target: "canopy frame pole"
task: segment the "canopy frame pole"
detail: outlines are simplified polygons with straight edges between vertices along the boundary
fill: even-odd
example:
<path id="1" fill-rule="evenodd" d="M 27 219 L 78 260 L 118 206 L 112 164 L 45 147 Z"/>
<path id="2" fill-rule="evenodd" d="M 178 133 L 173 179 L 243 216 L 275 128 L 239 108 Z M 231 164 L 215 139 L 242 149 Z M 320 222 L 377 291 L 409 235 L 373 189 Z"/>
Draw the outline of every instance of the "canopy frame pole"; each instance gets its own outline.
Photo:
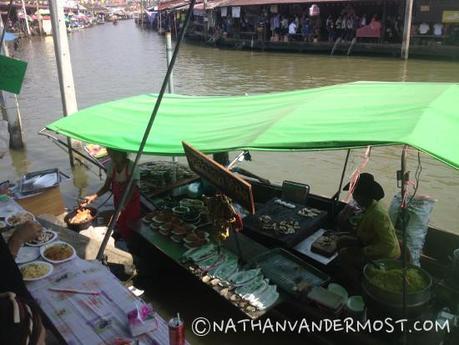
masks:
<path id="1" fill-rule="evenodd" d="M 343 167 L 339 185 L 338 190 L 332 198 L 332 217 L 336 216 L 335 215 L 336 207 L 339 202 L 341 191 L 343 187 L 343 184 L 345 175 L 347 168 L 350 155 L 352 149 L 348 149 L 346 153 L 345 161 Z"/>
<path id="2" fill-rule="evenodd" d="M 46 130 L 47 129 L 43 128 L 36 134 L 41 135 L 46 137 L 49 139 L 57 145 L 61 145 L 65 147 L 67 151 L 70 150 L 75 154 L 78 155 L 89 162 L 93 164 L 104 171 L 106 171 L 106 167 L 96 160 L 96 159 L 88 157 L 80 152 L 70 145 L 70 146 L 62 140 L 54 136 L 49 133 L 45 132 Z M 74 159 L 78 160 L 81 164 L 85 164 L 84 163 L 74 156 Z"/>
<path id="3" fill-rule="evenodd" d="M 175 64 L 176 59 L 188 25 L 196 2 L 196 0 L 191 0 L 183 28 L 178 38 L 172 57 L 162 84 L 160 91 L 150 118 L 148 123 L 133 165 L 132 166 L 129 173 L 129 180 L 120 202 L 117 207 L 113 216 L 110 221 L 105 235 L 98 252 L 96 259 L 101 260 L 103 256 L 106 246 L 116 223 L 126 202 L 132 188 L 134 180 L 134 171 L 142 154 L 158 111 L 162 101 L 163 96 L 166 91 L 169 79 Z"/>
<path id="4" fill-rule="evenodd" d="M 406 220 L 407 215 L 406 212 L 407 205 L 406 202 L 406 196 L 407 190 L 406 186 L 407 178 L 407 166 L 406 168 L 407 160 L 406 154 L 407 150 L 407 145 L 404 145 L 401 156 L 401 177 L 402 181 L 401 186 L 401 197 L 400 214 L 401 220 L 400 224 L 402 233 L 402 248 L 401 252 L 402 258 L 402 312 L 403 318 L 407 319 L 407 260 L 406 256 L 407 252 L 407 248 L 406 237 L 407 239 L 406 228 L 407 223 Z M 405 329 L 403 336 L 403 343 L 406 344 L 407 342 L 407 334 Z"/>

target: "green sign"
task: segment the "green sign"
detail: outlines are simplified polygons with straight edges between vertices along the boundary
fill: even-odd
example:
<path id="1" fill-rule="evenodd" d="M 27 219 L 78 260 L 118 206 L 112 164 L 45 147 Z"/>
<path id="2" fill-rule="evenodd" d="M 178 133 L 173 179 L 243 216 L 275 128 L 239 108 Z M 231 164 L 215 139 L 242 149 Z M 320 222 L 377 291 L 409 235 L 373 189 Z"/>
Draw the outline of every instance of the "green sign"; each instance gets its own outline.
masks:
<path id="1" fill-rule="evenodd" d="M 23 61 L 15 59 L 0 55 L 0 90 L 2 90 L 17 94 L 19 94 L 21 89 L 24 78 L 25 72 L 27 67 L 27 63 Z"/>

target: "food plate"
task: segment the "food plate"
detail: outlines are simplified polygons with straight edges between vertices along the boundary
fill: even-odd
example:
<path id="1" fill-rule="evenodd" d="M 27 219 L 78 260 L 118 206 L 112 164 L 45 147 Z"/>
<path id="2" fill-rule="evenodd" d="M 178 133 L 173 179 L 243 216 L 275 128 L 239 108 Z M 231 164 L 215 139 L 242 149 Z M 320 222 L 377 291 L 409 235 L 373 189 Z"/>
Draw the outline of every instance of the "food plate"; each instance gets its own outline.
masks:
<path id="1" fill-rule="evenodd" d="M 65 242 L 59 241 L 55 241 L 55 242 L 45 245 L 40 248 L 40 253 L 43 258 L 48 261 L 55 264 L 65 262 L 71 260 L 76 256 L 76 252 L 74 248 L 69 244 Z"/>
<path id="2" fill-rule="evenodd" d="M 253 293 L 261 288 L 266 285 L 266 288 L 269 281 L 267 279 L 263 279 L 263 276 L 260 275 L 249 283 L 240 287 L 238 287 L 235 291 L 235 293 L 242 297 L 245 296 L 249 295 Z"/>
<path id="3" fill-rule="evenodd" d="M 31 213 L 26 211 L 22 211 L 10 216 L 6 218 L 6 224 L 10 226 L 16 226 L 24 223 L 27 221 L 35 221 L 35 216 Z"/>
<path id="4" fill-rule="evenodd" d="M 53 241 L 57 238 L 57 233 L 48 229 L 44 229 L 41 235 L 40 235 L 38 239 L 28 242 L 24 243 L 28 246 L 35 247 L 39 247 Z"/>
<path id="5" fill-rule="evenodd" d="M 214 269 L 210 272 L 209 273 L 210 275 L 223 281 L 225 281 L 238 270 L 238 265 L 237 261 L 232 261 L 226 262 L 226 261 Z"/>
<path id="6" fill-rule="evenodd" d="M 261 274 L 261 269 L 250 269 L 252 270 L 243 271 L 239 271 L 234 274 L 228 278 L 229 282 L 236 287 L 244 285 L 257 278 L 257 276 Z"/>
<path id="7" fill-rule="evenodd" d="M 30 247 L 24 246 L 19 249 L 19 250 L 17 255 L 14 261 L 18 264 L 22 264 L 35 260 L 39 257 L 40 257 L 40 252 L 39 248 L 35 247 Z"/>
<path id="8" fill-rule="evenodd" d="M 50 275 L 53 271 L 53 267 L 50 263 L 41 261 L 34 261 L 23 265 L 19 267 L 21 273 L 24 281 L 34 281 L 42 279 Z"/>

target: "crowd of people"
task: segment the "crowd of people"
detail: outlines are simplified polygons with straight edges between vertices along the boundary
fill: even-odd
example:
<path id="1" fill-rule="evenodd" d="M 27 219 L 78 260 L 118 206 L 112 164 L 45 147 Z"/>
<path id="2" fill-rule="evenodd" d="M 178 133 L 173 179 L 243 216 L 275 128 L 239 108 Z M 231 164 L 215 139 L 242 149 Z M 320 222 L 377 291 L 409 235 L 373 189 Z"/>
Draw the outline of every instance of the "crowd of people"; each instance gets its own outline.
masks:
<path id="1" fill-rule="evenodd" d="M 242 12 L 240 18 L 222 17 L 217 20 L 215 32 L 226 37 L 238 38 L 241 33 L 258 33 L 258 39 L 275 42 L 301 41 L 310 42 L 328 41 L 333 43 L 339 38 L 350 42 L 356 36 L 357 29 L 370 25 L 380 31 L 380 35 L 385 41 L 393 43 L 402 41 L 403 23 L 400 16 L 395 15 L 386 17 L 383 24 L 378 14 L 357 13 L 352 6 L 347 6 L 338 12 L 315 14 L 311 13 L 310 8 L 306 7 L 303 12 L 289 13 L 274 13 L 264 10 L 258 15 Z"/>

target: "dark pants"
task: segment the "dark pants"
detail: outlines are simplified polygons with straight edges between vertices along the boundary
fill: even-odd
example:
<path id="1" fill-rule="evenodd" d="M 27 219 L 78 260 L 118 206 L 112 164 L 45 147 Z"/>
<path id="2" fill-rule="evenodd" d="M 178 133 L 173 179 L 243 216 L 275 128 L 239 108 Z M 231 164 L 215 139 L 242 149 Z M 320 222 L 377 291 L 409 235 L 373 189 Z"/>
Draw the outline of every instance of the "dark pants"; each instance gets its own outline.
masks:
<path id="1" fill-rule="evenodd" d="M 339 251 L 337 263 L 338 268 L 336 271 L 336 277 L 348 290 L 352 294 L 361 294 L 361 278 L 362 272 L 367 260 L 363 252 L 362 246 L 359 240 L 354 236 L 346 236 L 348 235 L 340 237 L 338 241 L 338 249 Z"/>

